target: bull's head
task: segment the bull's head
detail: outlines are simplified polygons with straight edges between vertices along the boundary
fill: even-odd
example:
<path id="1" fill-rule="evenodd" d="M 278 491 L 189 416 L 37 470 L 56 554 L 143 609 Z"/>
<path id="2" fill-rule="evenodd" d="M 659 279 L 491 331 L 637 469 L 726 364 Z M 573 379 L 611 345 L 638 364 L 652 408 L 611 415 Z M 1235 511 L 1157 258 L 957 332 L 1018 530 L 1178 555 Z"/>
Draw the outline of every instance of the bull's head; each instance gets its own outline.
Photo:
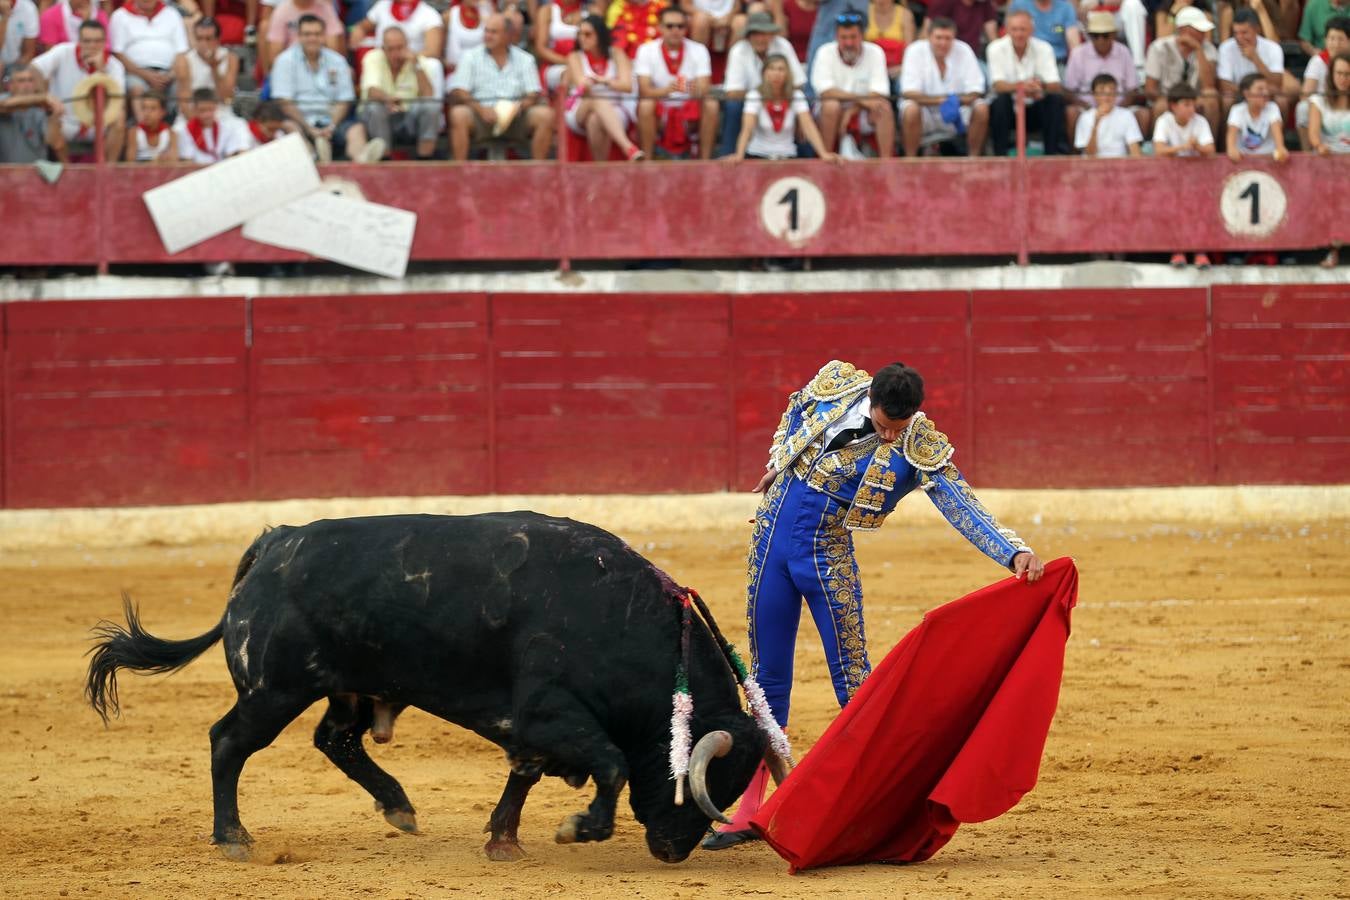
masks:
<path id="1" fill-rule="evenodd" d="M 765 757 L 768 740 L 749 716 L 738 713 L 707 720 L 695 718 L 692 732 L 697 739 L 690 772 L 690 791 L 696 802 L 675 805 L 675 785 L 668 772 L 668 744 L 664 742 L 630 761 L 630 801 L 636 817 L 646 828 L 648 848 L 654 857 L 666 862 L 677 863 L 688 857 L 705 834 L 716 812 L 730 806 L 748 786 L 756 768 Z"/>

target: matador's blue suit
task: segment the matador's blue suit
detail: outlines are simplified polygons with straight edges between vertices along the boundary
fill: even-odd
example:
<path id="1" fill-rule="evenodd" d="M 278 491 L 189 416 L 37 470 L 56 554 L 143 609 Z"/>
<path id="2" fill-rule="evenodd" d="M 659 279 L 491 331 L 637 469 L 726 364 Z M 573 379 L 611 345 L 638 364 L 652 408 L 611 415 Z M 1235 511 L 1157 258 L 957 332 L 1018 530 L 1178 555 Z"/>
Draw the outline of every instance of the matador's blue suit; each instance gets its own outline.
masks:
<path id="1" fill-rule="evenodd" d="M 1013 531 L 1002 527 L 980 503 L 950 460 L 955 450 L 922 412 L 916 413 L 898 441 L 886 443 L 875 433 L 829 451 L 830 438 L 847 422 L 866 414 L 871 375 L 845 362 L 831 361 L 801 390 L 792 394 L 772 442 L 769 465 L 777 474 L 758 508 L 749 553 L 747 610 L 750 648 L 756 675 L 779 725 L 787 725 L 793 670 L 793 655 L 803 596 L 821 635 L 835 691 L 842 707 L 871 671 L 865 645 L 861 589 L 851 532 L 876 530 L 907 493 L 918 487 L 968 541 L 1003 566 L 1010 566 L 1014 555 L 1030 549 Z"/>

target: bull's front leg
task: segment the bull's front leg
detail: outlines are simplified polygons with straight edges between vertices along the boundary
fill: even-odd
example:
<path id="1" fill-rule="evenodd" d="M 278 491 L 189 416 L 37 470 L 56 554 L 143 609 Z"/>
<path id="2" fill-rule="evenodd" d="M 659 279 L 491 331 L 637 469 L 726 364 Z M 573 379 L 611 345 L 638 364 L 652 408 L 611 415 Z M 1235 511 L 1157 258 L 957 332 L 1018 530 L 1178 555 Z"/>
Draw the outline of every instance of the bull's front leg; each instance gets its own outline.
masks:
<path id="1" fill-rule="evenodd" d="M 538 771 L 524 774 L 512 769 L 502 795 L 484 830 L 491 835 L 484 849 L 488 858 L 494 861 L 515 861 L 524 857 L 525 853 L 518 842 L 518 831 L 522 810 L 528 793 L 541 777 Z"/>
<path id="2" fill-rule="evenodd" d="M 592 762 L 591 774 L 596 786 L 596 795 L 586 812 L 572 815 L 563 820 L 555 834 L 555 840 L 559 843 L 569 843 L 607 840 L 613 833 L 616 808 L 619 795 L 626 783 L 626 763 L 621 753 L 606 741 L 606 747 Z"/>
<path id="3" fill-rule="evenodd" d="M 584 775 L 589 774 L 596 784 L 596 794 L 587 811 L 564 818 L 555 835 L 558 844 L 606 840 L 612 835 L 618 797 L 627 780 L 627 764 L 624 756 L 589 708 L 569 692 L 557 686 L 555 676 L 546 679 L 523 681 L 518 688 L 518 702 L 513 729 L 515 755 L 522 759 L 536 758 L 542 760 L 544 771 L 563 775 L 571 784 L 584 783 Z"/>

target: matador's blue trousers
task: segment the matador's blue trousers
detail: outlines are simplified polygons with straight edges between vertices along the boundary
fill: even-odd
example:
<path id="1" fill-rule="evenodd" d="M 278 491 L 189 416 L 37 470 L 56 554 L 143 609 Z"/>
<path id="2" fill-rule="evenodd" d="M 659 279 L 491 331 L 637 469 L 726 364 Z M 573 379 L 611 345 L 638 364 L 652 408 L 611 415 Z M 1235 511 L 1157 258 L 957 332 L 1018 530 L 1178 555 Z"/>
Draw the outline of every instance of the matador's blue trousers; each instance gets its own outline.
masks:
<path id="1" fill-rule="evenodd" d="M 820 633 L 836 696 L 843 707 L 871 671 L 865 648 L 861 585 L 855 559 L 851 532 L 843 526 L 848 504 L 808 486 L 788 469 L 768 488 L 757 512 L 749 554 L 747 611 L 749 643 L 754 673 L 780 726 L 787 725 L 793 676 L 794 651 L 803 597 Z"/>

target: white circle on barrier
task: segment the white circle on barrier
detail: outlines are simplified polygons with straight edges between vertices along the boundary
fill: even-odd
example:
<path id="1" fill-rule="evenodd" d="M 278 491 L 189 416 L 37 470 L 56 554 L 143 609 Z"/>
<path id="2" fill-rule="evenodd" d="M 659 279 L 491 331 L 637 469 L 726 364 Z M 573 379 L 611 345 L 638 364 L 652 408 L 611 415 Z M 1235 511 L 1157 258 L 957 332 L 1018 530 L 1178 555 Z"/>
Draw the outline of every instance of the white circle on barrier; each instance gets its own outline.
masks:
<path id="1" fill-rule="evenodd" d="M 774 181 L 763 194 L 760 205 L 761 224 L 771 236 L 795 246 L 800 246 L 818 233 L 823 226 L 826 215 L 826 201 L 820 189 L 809 180 L 793 176 Z"/>
<path id="2" fill-rule="evenodd" d="M 1244 170 L 1229 176 L 1224 182 L 1220 199 L 1220 213 L 1226 228 L 1231 235 L 1262 237 L 1272 234 L 1284 223 L 1287 210 L 1287 197 L 1277 179 L 1263 172 L 1252 170 Z"/>

